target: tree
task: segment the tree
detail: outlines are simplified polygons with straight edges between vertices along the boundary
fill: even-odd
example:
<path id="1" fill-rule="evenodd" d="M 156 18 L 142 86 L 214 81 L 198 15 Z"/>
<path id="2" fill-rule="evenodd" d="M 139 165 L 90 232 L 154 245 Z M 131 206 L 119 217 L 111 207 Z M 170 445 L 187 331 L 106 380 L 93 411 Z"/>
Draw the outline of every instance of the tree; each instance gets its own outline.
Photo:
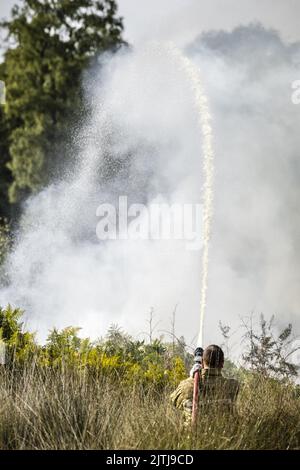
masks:
<path id="1" fill-rule="evenodd" d="M 10 217 L 10 210 L 8 198 L 8 189 L 11 182 L 11 175 L 7 165 L 9 161 L 8 144 L 8 137 L 7 126 L 3 109 L 2 109 L 0 105 L 0 218 Z"/>
<path id="2" fill-rule="evenodd" d="M 250 324 L 244 324 L 246 331 L 245 338 L 247 342 L 248 346 L 247 350 L 243 356 L 244 361 L 254 370 L 265 377 L 270 377 L 289 378 L 297 376 L 298 366 L 288 361 L 288 359 L 299 347 L 293 348 L 292 329 L 291 323 L 278 334 L 275 333 L 274 322 L 273 316 L 268 323 L 262 315 L 260 316 L 260 331 L 256 331 L 253 326 L 251 318 Z"/>
<path id="3" fill-rule="evenodd" d="M 8 30 L 8 37 L 15 44 L 6 51 L 2 75 L 6 83 L 6 102 L 5 112 L 9 130 L 9 148 L 10 160 L 8 165 L 13 179 L 9 188 L 9 197 L 11 202 L 17 202 L 31 192 L 38 190 L 49 178 L 61 163 L 58 156 L 66 152 L 66 135 L 70 122 L 75 120 L 83 105 L 80 83 L 82 72 L 98 53 L 109 50 L 113 51 L 122 44 L 121 34 L 123 28 L 121 19 L 116 16 L 117 8 L 115 0 L 23 0 L 23 5 L 13 8 L 11 21 L 1 23 L 1 27 Z"/>
<path id="4" fill-rule="evenodd" d="M 4 110 L 4 104 L 0 104 L 0 219 L 2 218 L 9 217 L 10 214 L 8 198 L 8 188 L 11 183 L 11 175 L 7 166 L 9 160 L 8 141 L 8 129 L 7 122 Z M 0 64 L 0 80 L 4 81 L 4 64 Z"/>

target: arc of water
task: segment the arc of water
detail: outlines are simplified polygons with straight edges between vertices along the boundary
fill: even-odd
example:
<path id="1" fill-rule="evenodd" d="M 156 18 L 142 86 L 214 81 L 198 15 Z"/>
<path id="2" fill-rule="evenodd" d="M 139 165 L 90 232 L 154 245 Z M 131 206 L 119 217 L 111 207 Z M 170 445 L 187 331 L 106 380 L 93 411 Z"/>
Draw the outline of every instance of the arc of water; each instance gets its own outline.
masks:
<path id="1" fill-rule="evenodd" d="M 213 210 L 213 186 L 214 166 L 213 135 L 208 100 L 203 88 L 199 69 L 186 57 L 182 53 L 173 43 L 168 43 L 164 46 L 179 67 L 183 70 L 187 78 L 190 82 L 195 98 L 195 106 L 199 116 L 198 120 L 203 139 L 202 147 L 203 155 L 203 170 L 204 176 L 203 199 L 203 245 L 202 268 L 202 279 L 200 299 L 200 315 L 199 334 L 197 342 L 197 346 L 203 346 L 203 333 L 204 321 L 207 299 L 208 271 L 209 255 L 209 244 L 211 233 L 211 225 Z"/>

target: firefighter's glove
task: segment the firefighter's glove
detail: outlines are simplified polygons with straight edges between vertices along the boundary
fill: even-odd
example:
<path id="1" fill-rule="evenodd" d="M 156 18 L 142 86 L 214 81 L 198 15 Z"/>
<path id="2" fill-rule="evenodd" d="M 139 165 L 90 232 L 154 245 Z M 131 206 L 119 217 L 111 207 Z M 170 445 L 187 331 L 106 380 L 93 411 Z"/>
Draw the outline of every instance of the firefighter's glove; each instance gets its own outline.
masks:
<path id="1" fill-rule="evenodd" d="M 197 362 L 193 365 L 193 366 L 190 371 L 190 377 L 193 378 L 194 378 L 195 373 L 198 372 L 200 373 L 201 369 L 201 364 Z"/>

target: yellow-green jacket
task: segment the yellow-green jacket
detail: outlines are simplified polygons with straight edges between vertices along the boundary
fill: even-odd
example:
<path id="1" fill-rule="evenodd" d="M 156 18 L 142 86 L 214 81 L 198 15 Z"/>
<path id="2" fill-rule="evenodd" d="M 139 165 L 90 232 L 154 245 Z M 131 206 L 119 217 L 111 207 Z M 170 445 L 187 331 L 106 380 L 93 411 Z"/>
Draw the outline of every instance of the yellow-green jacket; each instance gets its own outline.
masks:
<path id="1" fill-rule="evenodd" d="M 220 369 L 202 369 L 199 384 L 199 401 L 198 405 L 202 411 L 207 410 L 221 410 L 233 412 L 235 403 L 239 389 L 239 382 L 234 379 L 230 379 L 223 377 Z M 190 422 L 192 411 L 194 380 L 193 378 L 188 378 L 180 383 L 176 390 L 172 393 L 170 398 L 173 405 L 184 412 L 185 420 L 186 422 Z"/>

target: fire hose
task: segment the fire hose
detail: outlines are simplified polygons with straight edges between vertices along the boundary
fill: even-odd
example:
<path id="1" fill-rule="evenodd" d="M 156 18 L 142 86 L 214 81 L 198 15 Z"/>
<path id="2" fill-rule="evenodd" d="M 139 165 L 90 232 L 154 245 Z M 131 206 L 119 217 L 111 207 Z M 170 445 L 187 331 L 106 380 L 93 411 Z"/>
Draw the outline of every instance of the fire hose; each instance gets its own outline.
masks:
<path id="1" fill-rule="evenodd" d="M 197 347 L 194 354 L 194 365 L 195 371 L 193 376 L 194 380 L 193 394 L 192 413 L 192 425 L 195 426 L 197 422 L 198 411 L 199 401 L 199 391 L 201 372 L 202 362 L 203 350 L 201 347 Z"/>

